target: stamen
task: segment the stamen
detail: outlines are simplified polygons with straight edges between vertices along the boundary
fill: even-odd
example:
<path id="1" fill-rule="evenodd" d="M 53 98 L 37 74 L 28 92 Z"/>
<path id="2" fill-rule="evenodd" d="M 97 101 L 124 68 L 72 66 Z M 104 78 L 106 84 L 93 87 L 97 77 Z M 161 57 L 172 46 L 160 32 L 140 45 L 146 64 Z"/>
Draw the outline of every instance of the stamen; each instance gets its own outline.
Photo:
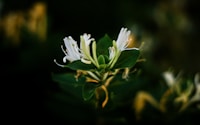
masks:
<path id="1" fill-rule="evenodd" d="M 64 48 L 63 49 L 63 45 L 61 45 L 61 48 L 65 55 L 67 55 L 67 54 Z"/>
<path id="2" fill-rule="evenodd" d="M 65 67 L 65 65 L 62 65 L 57 62 L 55 58 L 54 61 L 57 65 L 61 67 Z"/>

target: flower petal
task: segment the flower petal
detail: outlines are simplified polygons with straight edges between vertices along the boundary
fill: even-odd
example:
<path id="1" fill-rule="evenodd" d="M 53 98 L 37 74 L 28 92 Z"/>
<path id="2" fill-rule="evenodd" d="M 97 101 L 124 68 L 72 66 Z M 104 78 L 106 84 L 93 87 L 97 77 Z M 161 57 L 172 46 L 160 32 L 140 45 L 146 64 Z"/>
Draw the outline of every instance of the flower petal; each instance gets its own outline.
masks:
<path id="1" fill-rule="evenodd" d="M 117 47 L 120 51 L 122 51 L 126 49 L 129 43 L 129 40 L 128 42 L 130 34 L 131 33 L 129 29 L 128 31 L 127 28 L 121 28 L 120 32 L 116 41 Z"/>
<path id="2" fill-rule="evenodd" d="M 76 60 L 80 60 L 80 55 L 81 57 L 80 51 L 78 47 L 77 43 L 70 35 L 69 37 L 65 37 L 64 40 L 64 45 L 65 43 L 66 50 L 65 50 L 62 48 L 66 56 L 63 58 L 63 62 L 66 62 L 66 60 L 70 60 L 68 61 L 72 62 Z"/>

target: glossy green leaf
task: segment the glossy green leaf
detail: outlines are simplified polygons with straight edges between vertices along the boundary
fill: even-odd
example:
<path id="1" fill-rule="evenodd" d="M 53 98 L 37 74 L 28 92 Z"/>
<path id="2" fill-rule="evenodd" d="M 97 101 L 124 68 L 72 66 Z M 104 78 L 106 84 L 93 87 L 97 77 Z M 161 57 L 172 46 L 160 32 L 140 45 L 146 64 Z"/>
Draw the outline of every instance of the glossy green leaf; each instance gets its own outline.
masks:
<path id="1" fill-rule="evenodd" d="M 135 50 L 128 50 L 122 51 L 122 52 L 114 67 L 113 68 L 113 69 L 117 69 L 120 68 L 118 69 L 127 68 L 129 67 L 129 68 L 134 66 L 138 58 L 140 53 L 139 50 L 133 49 Z"/>
<path id="2" fill-rule="evenodd" d="M 82 62 L 80 60 L 76 60 L 78 61 L 75 61 L 64 66 L 73 70 L 86 70 L 95 69 L 95 66 L 92 64 L 86 64 Z"/>
<path id="3" fill-rule="evenodd" d="M 112 46 L 112 39 L 106 34 L 105 33 L 104 37 L 103 37 L 98 41 L 97 42 L 97 56 L 102 55 L 109 55 L 109 49 L 108 48 Z"/>

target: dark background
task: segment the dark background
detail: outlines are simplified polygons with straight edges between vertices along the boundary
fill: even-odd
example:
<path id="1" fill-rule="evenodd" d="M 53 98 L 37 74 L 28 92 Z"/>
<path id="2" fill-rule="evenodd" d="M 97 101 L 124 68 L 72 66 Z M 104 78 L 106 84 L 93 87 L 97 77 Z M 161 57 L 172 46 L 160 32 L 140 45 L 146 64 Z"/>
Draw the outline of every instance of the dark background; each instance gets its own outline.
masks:
<path id="1" fill-rule="evenodd" d="M 44 43 L 34 35 L 27 31 L 22 31 L 20 42 L 17 46 L 12 44 L 12 39 L 5 37 L 3 30 L 0 30 L 1 52 L 1 85 L 2 99 L 1 103 L 4 117 L 9 119 L 8 122 L 13 121 L 21 123 L 51 123 L 64 124 L 72 121 L 76 121 L 76 113 L 90 119 L 92 123 L 95 123 L 95 112 L 89 106 L 85 105 L 69 96 L 70 100 L 78 105 L 68 102 L 57 101 L 51 96 L 60 91 L 58 86 L 51 78 L 51 73 L 64 72 L 69 69 L 63 69 L 57 66 L 52 60 L 57 59 L 60 63 L 64 55 L 60 47 L 63 43 L 63 38 L 70 35 L 78 42 L 81 34 L 85 33 L 89 33 L 96 39 L 100 38 L 106 33 L 110 35 L 115 40 L 121 27 L 127 27 L 135 33 L 138 41 L 144 40 L 146 48 L 144 51 L 144 56 L 153 67 L 163 71 L 171 67 L 177 71 L 182 70 L 187 73 L 194 74 L 200 71 L 200 36 L 200 30 L 199 2 L 196 0 L 176 0 L 176 3 L 172 0 L 155 0 L 151 1 L 147 0 L 85 0 L 82 1 L 78 0 L 45 0 L 41 1 L 37 0 L 1 0 L 0 20 L 10 13 L 21 11 L 25 13 L 31 8 L 34 3 L 39 2 L 44 2 L 48 10 L 46 11 L 48 24 L 47 29 L 47 36 Z M 61 105 L 67 105 L 63 112 L 57 112 L 50 108 L 54 104 L 62 107 Z M 68 118 L 61 118 L 58 116 L 63 113 L 63 117 L 66 115 Z M 87 120 L 79 118 L 80 122 L 87 122 Z M 181 20 L 187 22 L 182 24 Z"/>

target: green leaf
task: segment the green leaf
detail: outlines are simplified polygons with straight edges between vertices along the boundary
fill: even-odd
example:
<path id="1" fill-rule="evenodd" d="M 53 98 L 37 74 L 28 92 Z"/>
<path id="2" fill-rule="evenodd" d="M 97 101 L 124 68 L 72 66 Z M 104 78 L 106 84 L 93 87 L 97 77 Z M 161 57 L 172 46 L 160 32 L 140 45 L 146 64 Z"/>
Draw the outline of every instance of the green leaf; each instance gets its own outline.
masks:
<path id="1" fill-rule="evenodd" d="M 105 64 L 105 59 L 103 55 L 100 55 L 98 58 L 98 62 L 101 66 L 101 64 Z"/>
<path id="2" fill-rule="evenodd" d="M 98 85 L 96 85 L 92 83 L 85 83 L 85 85 L 84 85 L 82 90 L 84 90 L 82 92 L 83 98 L 86 102 L 88 100 L 91 99 L 95 92 L 95 90 L 97 86 Z"/>
<path id="3" fill-rule="evenodd" d="M 104 37 L 102 37 L 99 41 L 98 39 L 97 46 L 97 56 L 102 55 L 109 55 L 109 49 L 108 48 L 112 46 L 112 39 L 106 34 L 105 33 Z"/>
<path id="4" fill-rule="evenodd" d="M 139 50 L 133 49 L 135 50 L 128 50 L 122 51 L 120 56 L 117 61 L 114 67 L 112 68 L 114 69 L 118 69 L 118 68 L 120 69 L 125 68 L 129 68 L 134 66 L 138 58 L 140 53 Z"/>
<path id="5" fill-rule="evenodd" d="M 74 74 L 70 73 L 63 73 L 61 74 L 52 74 L 52 77 L 53 81 L 54 81 L 60 84 L 60 85 L 63 84 L 71 85 L 75 87 L 83 85 L 83 84 L 85 81 L 85 77 L 81 77 L 77 80 L 75 79 Z"/>
<path id="6" fill-rule="evenodd" d="M 80 98 L 78 99 L 82 99 L 82 88 L 85 83 L 85 77 L 80 77 L 77 82 L 76 78 L 75 80 L 74 74 L 70 73 L 66 74 L 68 73 L 63 73 L 61 74 L 53 74 L 52 77 L 53 81 L 57 82 L 60 89 L 64 92 L 69 93 L 75 97 Z"/>
<path id="7" fill-rule="evenodd" d="M 75 61 L 64 66 L 67 67 L 73 70 L 86 70 L 95 69 L 95 66 L 92 64 L 86 64 L 82 62 L 80 60 L 76 60 L 78 61 Z"/>
<path id="8" fill-rule="evenodd" d="M 53 81 L 64 84 L 69 83 L 75 83 L 76 81 L 73 74 L 61 73 L 63 74 L 52 74 Z"/>

